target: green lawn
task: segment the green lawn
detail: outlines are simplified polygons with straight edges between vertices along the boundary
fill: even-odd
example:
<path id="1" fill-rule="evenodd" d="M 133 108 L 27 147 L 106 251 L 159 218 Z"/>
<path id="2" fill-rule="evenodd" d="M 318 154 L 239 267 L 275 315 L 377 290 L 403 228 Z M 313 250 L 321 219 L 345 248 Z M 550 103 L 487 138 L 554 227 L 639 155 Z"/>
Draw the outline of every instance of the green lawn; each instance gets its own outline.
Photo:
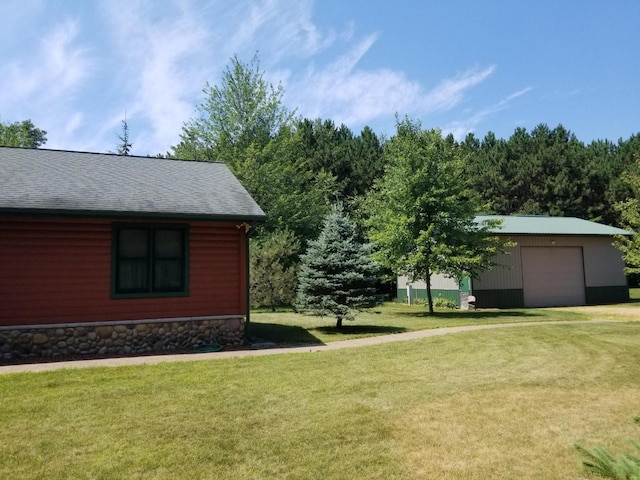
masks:
<path id="1" fill-rule="evenodd" d="M 0 478 L 15 479 L 273 479 L 504 479 L 545 479 L 582 478 L 579 455 L 572 447 L 576 442 L 588 447 L 599 445 L 617 453 L 630 450 L 627 439 L 640 437 L 640 430 L 632 418 L 640 414 L 640 322 L 539 326 L 479 331 L 406 342 L 326 352 L 146 366 L 68 370 L 0 376 L 0 424 L 3 432 L 0 453 Z"/>
<path id="2" fill-rule="evenodd" d="M 619 308 L 629 309 L 636 317 L 640 312 L 640 289 L 632 289 L 631 294 L 632 301 L 624 304 L 601 307 L 546 309 L 522 309 L 469 311 L 455 310 L 437 310 L 434 316 L 428 315 L 427 307 L 393 303 L 387 303 L 382 306 L 363 312 L 353 321 L 345 321 L 341 331 L 335 329 L 335 319 L 328 317 L 316 317 L 294 313 L 290 310 L 283 310 L 273 313 L 269 311 L 252 311 L 249 337 L 281 344 L 297 344 L 324 343 L 363 337 L 418 330 L 456 326 L 486 324 L 521 322 L 534 322 L 554 320 L 585 320 L 593 318 L 612 318 L 604 311 Z"/>

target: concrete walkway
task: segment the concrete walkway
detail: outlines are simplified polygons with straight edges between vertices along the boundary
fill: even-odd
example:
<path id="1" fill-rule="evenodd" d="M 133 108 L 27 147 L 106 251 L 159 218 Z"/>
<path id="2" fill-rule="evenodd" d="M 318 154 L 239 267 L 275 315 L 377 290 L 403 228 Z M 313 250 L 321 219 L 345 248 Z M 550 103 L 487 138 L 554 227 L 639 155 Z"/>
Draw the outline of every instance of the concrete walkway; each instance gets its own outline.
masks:
<path id="1" fill-rule="evenodd" d="M 574 325 L 578 324 L 611 323 L 611 320 L 586 320 L 584 321 L 554 321 L 475 325 L 454 327 L 448 327 L 416 331 L 335 342 L 325 344 L 301 346 L 215 352 L 211 353 L 204 353 L 127 357 L 40 363 L 23 364 L 0 366 L 0 374 L 49 371 L 61 369 L 95 367 L 112 367 L 170 362 L 184 362 L 285 354 L 318 352 L 398 342 L 472 331 L 503 328 L 555 325 Z"/>

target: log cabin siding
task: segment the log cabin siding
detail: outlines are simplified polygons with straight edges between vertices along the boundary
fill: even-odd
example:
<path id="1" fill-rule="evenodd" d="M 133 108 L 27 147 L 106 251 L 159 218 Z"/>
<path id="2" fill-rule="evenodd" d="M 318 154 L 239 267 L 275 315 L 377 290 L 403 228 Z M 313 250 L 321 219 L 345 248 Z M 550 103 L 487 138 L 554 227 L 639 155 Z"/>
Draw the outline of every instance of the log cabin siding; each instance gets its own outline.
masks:
<path id="1" fill-rule="evenodd" d="M 112 242 L 112 226 L 114 222 L 122 224 L 131 221 L 126 219 L 43 218 L 14 216 L 0 217 L 0 326 L 13 325 L 46 324 L 228 315 L 246 315 L 245 231 L 231 222 L 220 222 L 155 220 L 149 223 L 189 224 L 189 295 L 180 297 L 154 298 L 111 298 Z"/>

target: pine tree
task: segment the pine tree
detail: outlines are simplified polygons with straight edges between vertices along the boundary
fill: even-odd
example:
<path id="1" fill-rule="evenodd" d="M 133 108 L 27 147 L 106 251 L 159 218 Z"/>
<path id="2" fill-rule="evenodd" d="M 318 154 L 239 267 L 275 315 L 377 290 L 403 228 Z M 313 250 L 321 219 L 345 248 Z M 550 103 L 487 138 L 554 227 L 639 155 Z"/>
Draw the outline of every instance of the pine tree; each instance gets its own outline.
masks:
<path id="1" fill-rule="evenodd" d="M 341 205 L 336 205 L 324 220 L 323 228 L 318 239 L 310 242 L 306 253 L 301 256 L 302 264 L 299 276 L 298 303 L 300 308 L 321 316 L 330 315 L 336 317 L 336 327 L 341 329 L 343 319 L 353 320 L 358 310 L 373 306 L 377 303 L 374 286 L 377 267 L 370 257 L 370 246 L 359 241 L 355 225 L 344 212 Z"/>
<path id="2" fill-rule="evenodd" d="M 119 142 L 117 145 L 117 149 L 114 153 L 124 156 L 129 156 L 132 148 L 132 144 L 129 138 L 129 129 L 128 124 L 125 112 L 125 117 L 122 121 L 122 133 L 117 135 Z"/>

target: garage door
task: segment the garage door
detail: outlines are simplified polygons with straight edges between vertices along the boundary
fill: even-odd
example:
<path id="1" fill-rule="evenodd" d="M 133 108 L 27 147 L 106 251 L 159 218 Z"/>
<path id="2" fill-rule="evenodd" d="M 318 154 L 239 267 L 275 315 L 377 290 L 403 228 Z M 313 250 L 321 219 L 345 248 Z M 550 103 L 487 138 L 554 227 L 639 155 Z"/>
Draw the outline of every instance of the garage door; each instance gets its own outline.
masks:
<path id="1" fill-rule="evenodd" d="M 524 302 L 527 307 L 557 306 L 572 305 L 585 305 L 585 290 L 583 260 L 582 247 L 521 247 L 523 278 Z"/>

